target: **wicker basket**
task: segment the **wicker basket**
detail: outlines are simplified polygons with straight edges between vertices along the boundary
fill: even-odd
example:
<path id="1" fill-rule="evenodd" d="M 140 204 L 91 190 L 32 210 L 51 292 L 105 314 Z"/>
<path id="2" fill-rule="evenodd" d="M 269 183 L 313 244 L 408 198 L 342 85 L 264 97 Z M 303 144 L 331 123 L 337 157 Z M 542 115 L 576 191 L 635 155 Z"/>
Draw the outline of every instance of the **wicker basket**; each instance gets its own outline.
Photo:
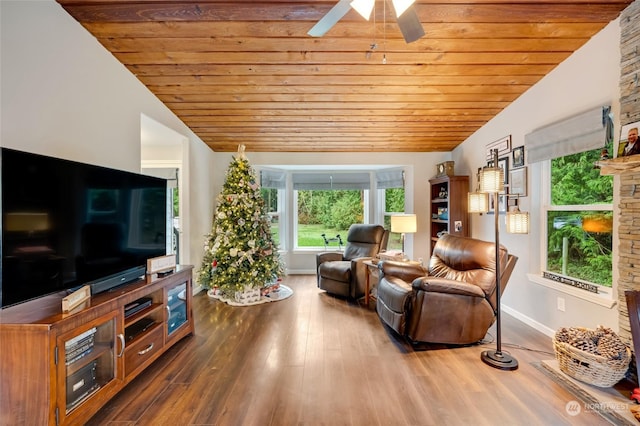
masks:
<path id="1" fill-rule="evenodd" d="M 622 359 L 611 359 L 578 349 L 565 342 L 558 342 L 554 337 L 553 342 L 556 359 L 558 360 L 560 370 L 566 374 L 576 379 L 595 386 L 602 387 L 611 387 L 620 381 L 625 375 L 628 370 L 629 364 L 631 357 L 631 352 L 627 346 L 626 352 Z"/>

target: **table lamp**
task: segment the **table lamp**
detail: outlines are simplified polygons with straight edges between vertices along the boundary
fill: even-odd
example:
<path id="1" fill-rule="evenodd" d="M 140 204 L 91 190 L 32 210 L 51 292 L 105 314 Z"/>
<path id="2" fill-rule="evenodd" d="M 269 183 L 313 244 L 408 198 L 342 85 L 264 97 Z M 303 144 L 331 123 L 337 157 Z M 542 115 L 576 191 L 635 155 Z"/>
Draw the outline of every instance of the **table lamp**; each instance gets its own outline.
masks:
<path id="1" fill-rule="evenodd" d="M 413 233 L 417 232 L 417 219 L 415 214 L 400 214 L 396 215 L 391 215 L 391 232 L 401 234 L 402 249 L 403 255 L 405 252 L 405 237 L 406 233 Z"/>

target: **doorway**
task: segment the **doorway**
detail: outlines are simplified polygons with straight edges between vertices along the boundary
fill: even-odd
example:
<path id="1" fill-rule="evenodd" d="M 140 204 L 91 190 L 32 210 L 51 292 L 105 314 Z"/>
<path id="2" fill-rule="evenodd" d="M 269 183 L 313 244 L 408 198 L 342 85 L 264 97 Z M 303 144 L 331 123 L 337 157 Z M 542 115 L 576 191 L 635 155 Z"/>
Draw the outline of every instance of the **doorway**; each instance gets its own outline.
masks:
<path id="1" fill-rule="evenodd" d="M 188 157 L 188 138 L 141 113 L 141 173 L 167 179 L 167 209 L 168 213 L 167 228 L 167 242 L 168 252 L 176 254 L 176 261 L 180 264 L 188 263 L 190 258 L 188 237 L 189 233 L 189 223 L 184 206 L 187 201 L 188 189 L 188 179 L 182 178 L 186 166 L 185 162 Z"/>

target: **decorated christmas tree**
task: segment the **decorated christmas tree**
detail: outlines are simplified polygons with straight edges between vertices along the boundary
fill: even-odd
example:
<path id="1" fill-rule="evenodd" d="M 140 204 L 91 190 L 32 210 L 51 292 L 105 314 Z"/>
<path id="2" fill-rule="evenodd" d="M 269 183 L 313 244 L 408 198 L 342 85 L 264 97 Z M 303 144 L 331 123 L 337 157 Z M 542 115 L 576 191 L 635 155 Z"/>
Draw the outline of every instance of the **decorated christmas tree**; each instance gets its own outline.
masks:
<path id="1" fill-rule="evenodd" d="M 270 229 L 270 221 L 255 173 L 244 153 L 244 145 L 238 148 L 238 156 L 233 158 L 226 173 L 226 179 L 221 192 L 217 198 L 217 208 L 214 214 L 212 230 L 206 240 L 202 265 L 198 273 L 200 283 L 203 287 L 216 290 L 226 297 L 233 298 L 237 292 L 241 292 L 248 289 L 265 288 L 271 285 L 282 275 L 283 269 Z"/>

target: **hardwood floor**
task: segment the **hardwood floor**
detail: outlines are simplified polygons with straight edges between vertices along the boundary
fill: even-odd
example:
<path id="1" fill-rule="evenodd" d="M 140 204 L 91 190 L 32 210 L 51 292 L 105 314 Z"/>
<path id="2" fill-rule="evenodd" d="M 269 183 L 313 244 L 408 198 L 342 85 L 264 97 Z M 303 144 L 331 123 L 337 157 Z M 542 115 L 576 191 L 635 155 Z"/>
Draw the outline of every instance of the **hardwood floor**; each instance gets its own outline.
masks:
<path id="1" fill-rule="evenodd" d="M 330 296 L 317 288 L 314 276 L 288 276 L 284 282 L 296 292 L 287 300 L 249 307 L 231 307 L 202 293 L 194 297 L 195 336 L 186 338 L 160 358 L 154 365 L 131 383 L 89 421 L 91 425 L 464 425 L 599 425 L 608 423 L 596 413 L 584 410 L 575 418 L 566 412 L 565 405 L 576 398 L 532 364 L 553 357 L 550 338 L 503 314 L 503 348 L 519 360 L 519 369 L 511 372 L 498 370 L 485 365 L 480 359 L 481 350 L 496 348 L 494 343 L 454 348 L 430 346 L 415 350 L 382 325 L 375 312 L 373 301 L 370 308 Z M 486 339 L 493 339 L 492 329 Z"/>

